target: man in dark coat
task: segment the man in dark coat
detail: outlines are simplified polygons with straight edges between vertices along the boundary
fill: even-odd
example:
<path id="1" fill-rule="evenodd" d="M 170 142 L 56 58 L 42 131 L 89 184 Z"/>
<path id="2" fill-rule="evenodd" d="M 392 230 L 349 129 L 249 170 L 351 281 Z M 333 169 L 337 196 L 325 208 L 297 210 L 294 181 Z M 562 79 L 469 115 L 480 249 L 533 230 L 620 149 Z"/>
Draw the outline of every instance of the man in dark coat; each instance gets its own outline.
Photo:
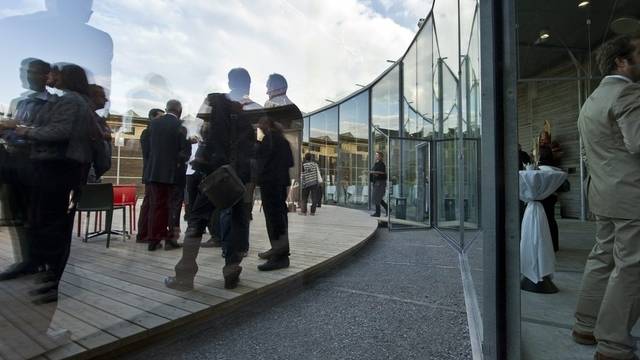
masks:
<path id="1" fill-rule="evenodd" d="M 136 242 L 146 242 L 148 232 L 149 212 L 149 201 L 150 197 L 149 192 L 149 188 L 146 184 L 148 159 L 149 157 L 149 125 L 143 130 L 140 136 L 140 143 L 143 160 L 143 170 L 141 182 L 145 185 L 145 191 L 138 221 L 138 232 L 136 236 Z M 150 110 L 148 116 L 149 124 L 154 120 L 166 114 L 163 110 L 154 108 Z"/>
<path id="2" fill-rule="evenodd" d="M 175 240 L 167 238 L 167 234 L 170 208 L 170 197 L 175 186 L 184 174 L 181 175 L 186 159 L 183 159 L 186 134 L 186 130 L 182 125 L 180 118 L 182 111 L 182 104 L 176 100 L 170 100 L 166 106 L 166 114 L 150 123 L 148 139 L 149 145 L 149 157 L 145 164 L 146 170 L 146 184 L 149 188 L 150 201 L 149 208 L 147 241 L 149 251 L 154 251 L 159 247 L 161 241 L 165 239 L 165 250 L 180 248 Z"/>

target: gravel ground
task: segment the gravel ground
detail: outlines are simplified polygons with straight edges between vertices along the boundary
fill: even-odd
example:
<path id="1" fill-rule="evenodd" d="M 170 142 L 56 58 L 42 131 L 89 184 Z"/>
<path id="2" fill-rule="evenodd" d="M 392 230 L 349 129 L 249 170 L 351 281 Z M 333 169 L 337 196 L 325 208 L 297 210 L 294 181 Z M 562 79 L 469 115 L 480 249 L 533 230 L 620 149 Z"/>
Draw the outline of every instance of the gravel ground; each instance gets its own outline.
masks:
<path id="1" fill-rule="evenodd" d="M 434 231 L 389 232 L 385 229 L 380 229 L 375 240 L 339 267 L 316 279 L 301 289 L 267 299 L 224 318 L 210 321 L 171 340 L 151 345 L 125 358 L 138 360 L 185 359 L 400 359 L 472 359 L 471 350 L 457 253 L 446 245 Z"/>

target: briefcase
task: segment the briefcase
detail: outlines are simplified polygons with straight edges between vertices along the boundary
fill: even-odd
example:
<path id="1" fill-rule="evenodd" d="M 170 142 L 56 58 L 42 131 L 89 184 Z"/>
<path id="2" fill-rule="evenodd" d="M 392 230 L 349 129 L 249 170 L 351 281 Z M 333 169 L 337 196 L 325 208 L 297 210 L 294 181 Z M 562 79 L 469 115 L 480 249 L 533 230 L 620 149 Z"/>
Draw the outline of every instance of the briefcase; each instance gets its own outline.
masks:
<path id="1" fill-rule="evenodd" d="M 217 208 L 222 209 L 226 209 L 230 208 L 243 199 L 246 190 L 242 181 L 237 175 L 235 171 L 231 165 L 223 165 L 202 180 L 199 185 L 199 189 L 211 202 Z"/>

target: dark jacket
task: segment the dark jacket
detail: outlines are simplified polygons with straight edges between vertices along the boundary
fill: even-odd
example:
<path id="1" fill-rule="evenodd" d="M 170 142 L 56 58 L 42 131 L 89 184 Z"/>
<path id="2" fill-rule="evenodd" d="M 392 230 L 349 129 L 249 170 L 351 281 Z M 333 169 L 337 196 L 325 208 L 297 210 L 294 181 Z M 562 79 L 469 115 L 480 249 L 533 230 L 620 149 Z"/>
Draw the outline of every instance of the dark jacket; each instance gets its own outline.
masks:
<path id="1" fill-rule="evenodd" d="M 248 118 L 243 115 L 242 104 L 228 100 L 224 94 L 209 94 L 206 102 L 211 108 L 205 146 L 210 158 L 209 168 L 212 172 L 224 165 L 233 163 L 231 158 L 235 158 L 233 166 L 237 174 L 245 184 L 251 182 L 251 162 L 255 154 L 256 133 Z"/>
<path id="2" fill-rule="evenodd" d="M 142 177 L 142 183 L 146 183 L 148 177 L 149 151 L 150 153 L 149 144 L 149 129 L 147 126 L 142 132 L 140 136 L 140 143 L 142 154 L 142 172 L 143 170 Z"/>
<path id="3" fill-rule="evenodd" d="M 177 117 L 172 114 L 168 114 L 153 120 L 150 124 L 148 130 L 148 158 L 145 163 L 146 173 L 146 181 L 165 184 L 180 184 L 185 175 L 185 166 L 188 156 L 185 158 L 186 129 L 182 125 L 181 121 Z"/>
<path id="4" fill-rule="evenodd" d="M 374 164 L 372 171 L 381 172 L 385 173 L 383 174 L 377 174 L 371 173 L 370 176 L 370 180 L 373 184 L 376 181 L 385 181 L 387 180 L 386 167 L 385 163 L 383 161 L 379 161 Z"/>
<path id="5" fill-rule="evenodd" d="M 88 165 L 92 159 L 91 138 L 95 124 L 91 110 L 87 101 L 82 95 L 70 91 L 59 97 L 52 97 L 35 119 L 33 124 L 34 128 L 28 131 L 26 137 L 33 142 L 31 157 L 38 160 L 71 160 Z"/>
<path id="6" fill-rule="evenodd" d="M 259 186 L 272 185 L 290 185 L 291 180 L 289 174 L 289 169 L 294 166 L 294 161 L 290 145 L 282 133 L 269 131 L 257 145 L 256 150 L 257 182 Z"/>

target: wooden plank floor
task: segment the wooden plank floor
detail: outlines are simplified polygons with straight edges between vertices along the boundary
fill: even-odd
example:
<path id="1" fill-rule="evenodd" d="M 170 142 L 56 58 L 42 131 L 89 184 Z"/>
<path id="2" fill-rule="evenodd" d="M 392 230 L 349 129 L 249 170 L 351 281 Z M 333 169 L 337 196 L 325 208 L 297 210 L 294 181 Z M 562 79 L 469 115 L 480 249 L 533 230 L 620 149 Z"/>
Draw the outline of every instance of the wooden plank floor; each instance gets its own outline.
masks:
<path id="1" fill-rule="evenodd" d="M 224 289 L 221 271 L 224 261 L 218 248 L 202 248 L 198 258 L 199 270 L 193 291 L 182 292 L 166 288 L 163 284 L 164 277 L 173 274 L 173 269 L 181 254 L 181 250 L 147 252 L 145 244 L 137 244 L 132 240 L 123 243 L 118 236 L 112 237 L 110 249 L 105 248 L 106 238 L 91 239 L 87 244 L 74 237 L 71 253 L 60 288 L 61 296 L 57 304 L 35 306 L 27 292 L 37 286 L 33 277 L 0 282 L 0 360 L 35 358 L 41 359 L 86 358 L 101 355 L 208 316 L 219 315 L 238 305 L 267 294 L 277 287 L 296 282 L 323 270 L 355 251 L 371 238 L 377 226 L 377 221 L 365 212 L 337 207 L 323 206 L 315 217 L 290 214 L 291 267 L 268 273 L 258 271 L 256 267 L 261 262 L 256 254 L 269 248 L 263 214 L 256 208 L 251 226 L 250 249 L 248 257 L 242 262 L 243 270 L 238 288 L 231 290 Z M 14 250 L 8 228 L 0 228 L 0 269 L 12 263 Z M 114 228 L 121 224 L 121 218 L 115 217 Z"/>

